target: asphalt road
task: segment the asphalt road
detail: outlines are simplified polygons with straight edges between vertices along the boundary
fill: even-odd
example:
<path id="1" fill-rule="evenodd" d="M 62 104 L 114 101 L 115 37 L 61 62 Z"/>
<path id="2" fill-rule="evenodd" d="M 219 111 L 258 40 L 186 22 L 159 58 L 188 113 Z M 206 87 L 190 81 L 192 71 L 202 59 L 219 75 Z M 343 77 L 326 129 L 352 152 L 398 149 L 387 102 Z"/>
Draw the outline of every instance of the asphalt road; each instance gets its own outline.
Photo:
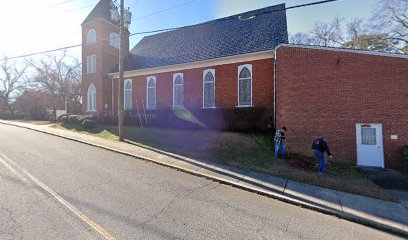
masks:
<path id="1" fill-rule="evenodd" d="M 367 227 L 288 204 L 262 196 L 217 183 L 168 168 L 79 143 L 25 129 L 0 124 L 0 239 L 370 239 L 398 239 L 398 237 Z"/>

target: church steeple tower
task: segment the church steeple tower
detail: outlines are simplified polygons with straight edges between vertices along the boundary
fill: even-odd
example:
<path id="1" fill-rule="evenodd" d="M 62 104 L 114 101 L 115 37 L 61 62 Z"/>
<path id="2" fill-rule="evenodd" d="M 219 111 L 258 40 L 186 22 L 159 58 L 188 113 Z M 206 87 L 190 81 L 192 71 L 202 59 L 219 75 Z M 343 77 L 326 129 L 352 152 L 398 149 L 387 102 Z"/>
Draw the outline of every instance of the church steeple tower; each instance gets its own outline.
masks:
<path id="1" fill-rule="evenodd" d="M 114 3 L 110 0 L 100 0 L 98 3 L 86 18 L 82 24 L 82 75 L 83 113 L 101 113 L 105 111 L 110 112 L 112 109 L 112 80 L 106 75 L 111 69 L 118 65 L 119 59 L 119 28 L 118 23 L 111 19 L 111 10 Z M 127 53 L 129 50 L 129 35 L 128 31 L 123 41 Z"/>

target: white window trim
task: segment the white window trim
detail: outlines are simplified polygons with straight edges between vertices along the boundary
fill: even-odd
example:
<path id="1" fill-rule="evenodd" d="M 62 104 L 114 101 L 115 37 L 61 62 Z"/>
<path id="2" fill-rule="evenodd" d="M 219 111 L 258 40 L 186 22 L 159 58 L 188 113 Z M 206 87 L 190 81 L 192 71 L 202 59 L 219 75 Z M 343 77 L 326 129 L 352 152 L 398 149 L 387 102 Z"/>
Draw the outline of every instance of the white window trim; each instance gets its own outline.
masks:
<path id="1" fill-rule="evenodd" d="M 156 78 L 155 76 L 151 76 L 146 78 L 146 109 L 149 110 L 156 110 L 157 108 L 157 85 Z M 154 108 L 149 108 L 149 88 L 148 83 L 149 85 L 149 80 L 151 80 L 152 78 L 155 84 L 155 87 L 154 87 L 156 91 L 155 98 L 155 104 Z M 152 88 L 151 86 L 150 88 Z"/>
<path id="2" fill-rule="evenodd" d="M 237 80 L 238 90 L 237 103 L 238 103 L 236 107 L 242 108 L 249 107 L 254 107 L 253 102 L 253 77 L 252 68 L 252 64 L 244 64 L 246 65 L 242 65 L 238 66 L 238 82 Z M 247 105 L 240 105 L 239 96 L 240 98 L 240 91 L 239 86 L 240 76 L 239 76 L 241 72 L 245 67 L 250 71 L 251 77 L 251 104 Z"/>
<path id="3" fill-rule="evenodd" d="M 123 104 L 124 108 L 124 111 L 132 111 L 133 109 L 133 86 L 132 79 L 126 79 L 125 81 L 124 79 L 123 92 L 124 90 L 123 95 L 124 93 L 123 97 L 124 97 L 123 101 L 124 105 Z M 126 85 L 129 81 L 131 85 L 130 93 L 131 91 L 131 96 L 130 94 L 131 100 L 130 105 L 130 109 L 127 109 L 126 106 L 126 91 L 129 89 L 126 89 Z"/>
<path id="4" fill-rule="evenodd" d="M 111 47 L 119 49 L 120 47 L 120 43 L 119 34 L 118 34 L 114 32 L 112 32 L 111 34 L 110 32 L 109 39 L 109 44 Z M 112 35 L 116 35 L 115 36 L 114 38 L 117 39 L 113 42 L 111 41 L 113 40 Z M 112 43 L 114 43 L 118 45 L 114 45 Z"/>
<path id="5" fill-rule="evenodd" d="M 91 29 L 87 32 L 86 41 L 86 45 L 91 45 L 96 43 L 96 30 L 95 29 Z M 89 39 L 89 35 L 92 30 L 95 34 L 95 38 L 94 41 L 90 42 L 88 41 Z"/>
<path id="6" fill-rule="evenodd" d="M 203 71 L 203 102 L 202 109 L 214 109 L 216 108 L 215 99 L 215 93 L 216 89 L 215 84 L 216 86 L 216 80 L 215 69 L 208 69 Z M 211 107 L 205 107 L 205 78 L 208 72 L 209 72 L 213 75 L 214 79 L 214 105 Z"/>
<path id="7" fill-rule="evenodd" d="M 96 59 L 96 55 L 89 55 L 91 56 L 87 56 L 87 74 L 92 74 L 96 73 Z M 95 60 L 94 69 L 91 69 L 91 63 L 90 65 L 92 58 L 94 58 Z M 93 70 L 92 72 L 90 71 Z"/>
<path id="8" fill-rule="evenodd" d="M 97 111 L 96 100 L 96 88 L 95 84 L 91 83 L 88 87 L 87 94 L 87 112 L 95 112 Z M 95 90 L 95 94 L 94 92 L 95 96 L 94 103 L 95 109 L 92 109 L 92 104 L 90 107 L 89 100 L 90 102 L 89 95 L 90 95 L 89 91 L 91 87 L 92 85 Z"/>
<path id="9" fill-rule="evenodd" d="M 183 73 L 176 73 L 174 74 L 173 75 L 173 108 L 180 108 L 184 107 L 184 77 Z M 180 106 L 176 106 L 175 103 L 175 81 L 178 76 L 180 76 L 183 82 L 182 84 L 178 84 L 177 86 L 183 86 L 183 104 Z"/>

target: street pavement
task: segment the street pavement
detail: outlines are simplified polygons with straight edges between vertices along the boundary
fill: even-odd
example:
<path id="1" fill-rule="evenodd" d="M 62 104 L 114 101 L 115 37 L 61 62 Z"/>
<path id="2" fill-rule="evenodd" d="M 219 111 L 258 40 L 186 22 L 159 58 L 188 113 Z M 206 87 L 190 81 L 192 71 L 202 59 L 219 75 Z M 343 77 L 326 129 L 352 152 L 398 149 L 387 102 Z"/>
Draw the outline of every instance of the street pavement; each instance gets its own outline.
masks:
<path id="1" fill-rule="evenodd" d="M 0 124 L 0 239 L 399 239 L 399 237 L 354 223 L 285 203 L 161 166 L 98 148 L 21 128 Z"/>

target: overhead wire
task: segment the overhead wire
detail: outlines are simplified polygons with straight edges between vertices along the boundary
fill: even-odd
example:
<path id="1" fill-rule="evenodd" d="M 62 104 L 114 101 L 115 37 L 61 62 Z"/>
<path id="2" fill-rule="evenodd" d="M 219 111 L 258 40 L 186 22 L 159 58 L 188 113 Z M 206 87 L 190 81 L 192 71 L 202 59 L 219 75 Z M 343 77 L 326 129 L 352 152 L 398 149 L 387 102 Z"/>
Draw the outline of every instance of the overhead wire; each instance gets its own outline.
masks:
<path id="1" fill-rule="evenodd" d="M 193 25 L 190 25 L 178 27 L 169 28 L 156 30 L 141 32 L 130 34 L 130 36 L 143 34 L 156 33 L 168 31 L 175 30 L 183 28 L 187 28 L 199 25 L 202 25 L 209 24 L 215 21 L 225 21 L 233 19 L 236 19 L 237 14 L 232 16 L 213 20 Z M 292 6 L 279 9 L 270 10 L 249 15 L 250 18 L 265 14 L 292 9 L 316 5 L 326 3 L 340 1 L 338 0 L 325 0 L 321 1 L 315 2 L 310 3 Z"/>
<path id="2" fill-rule="evenodd" d="M 311 6 L 326 3 L 340 1 L 338 0 L 323 0 L 325 1 L 321 1 L 304 4 L 287 7 L 284 8 L 271 10 L 257 13 L 256 14 L 252 14 L 251 17 L 253 17 L 257 16 L 274 12 L 282 11 L 292 9 Z M 0 60 L 1 61 L 9 60 L 27 57 L 42 54 L 69 49 L 79 47 L 83 45 L 81 44 L 75 44 L 77 45 L 73 45 L 50 50 L 43 51 L 17 56 L 1 59 Z M 168 31 L 177 30 L 179 29 L 191 27 L 192 26 L 184 26 L 180 27 L 176 27 L 149 31 L 139 32 L 129 34 L 129 36 L 140 35 L 154 33 L 158 33 Z M 236 19 L 236 15 L 224 18 L 210 21 L 198 24 L 193 26 L 209 24 L 215 21 L 224 21 L 234 19 Z M 105 38 L 107 39 L 102 39 L 102 41 L 108 40 L 110 38 Z"/>
<path id="3" fill-rule="evenodd" d="M 156 15 L 157 15 L 170 10 L 183 6 L 190 4 L 190 3 L 198 1 L 199 0 L 191 0 L 184 2 L 180 4 L 176 5 L 172 7 L 167 8 L 156 12 L 154 12 L 150 14 L 145 15 L 140 17 L 135 17 L 131 19 L 133 20 L 138 20 L 142 19 Z"/>
<path id="4" fill-rule="evenodd" d="M 63 11 L 63 13 L 68 13 L 73 12 L 84 9 L 92 7 L 96 6 L 95 5 L 95 0 L 87 0 L 89 1 L 84 0 L 86 1 L 81 1 L 81 4 L 88 4 L 76 7 L 78 8 L 70 9 Z M 67 0 L 55 4 L 50 7 L 53 8 L 59 8 L 70 3 L 77 1 L 78 0 Z"/>
<path id="5" fill-rule="evenodd" d="M 53 4 L 52 7 L 56 7 L 62 5 L 66 5 L 64 4 L 70 3 L 78 0 L 66 0 L 64 1 L 63 1 Z"/>

